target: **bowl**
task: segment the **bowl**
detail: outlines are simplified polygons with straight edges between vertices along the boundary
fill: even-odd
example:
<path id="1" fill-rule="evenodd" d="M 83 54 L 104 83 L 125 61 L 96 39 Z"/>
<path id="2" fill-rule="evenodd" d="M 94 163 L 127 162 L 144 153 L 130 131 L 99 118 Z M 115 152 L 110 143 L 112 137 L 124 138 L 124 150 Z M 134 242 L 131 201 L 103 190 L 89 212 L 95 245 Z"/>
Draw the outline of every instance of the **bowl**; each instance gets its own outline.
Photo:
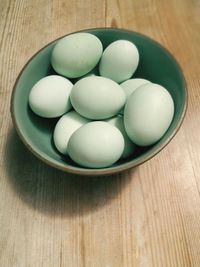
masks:
<path id="1" fill-rule="evenodd" d="M 169 128 L 162 138 L 158 142 L 151 146 L 144 148 L 137 148 L 136 154 L 125 160 L 119 160 L 117 163 L 110 167 L 99 169 L 91 169 L 78 166 L 67 157 L 65 157 L 58 153 L 52 141 L 52 135 L 57 119 L 43 119 L 32 113 L 28 105 L 28 99 L 29 93 L 33 85 L 40 79 L 48 75 L 55 73 L 50 64 L 51 53 L 53 48 L 58 40 L 64 37 L 63 36 L 45 46 L 36 53 L 25 65 L 21 71 L 16 81 L 12 92 L 11 103 L 11 114 L 14 125 L 20 138 L 30 151 L 40 159 L 46 163 L 58 169 L 68 172 L 83 175 L 104 175 L 117 173 L 136 166 L 148 160 L 154 156 L 165 147 L 177 132 L 183 120 L 186 111 L 187 103 L 187 94 L 186 83 L 180 67 L 172 55 L 158 43 L 150 38 L 139 33 L 123 29 L 105 28 L 96 28 L 80 31 L 90 33 L 96 35 L 101 41 L 104 48 L 114 41 L 121 39 L 125 39 L 134 42 L 138 49 L 140 54 L 140 60 L 138 68 L 133 77 L 144 78 L 164 86 L 170 93 L 174 101 L 175 107 L 175 111 L 173 120 Z"/>

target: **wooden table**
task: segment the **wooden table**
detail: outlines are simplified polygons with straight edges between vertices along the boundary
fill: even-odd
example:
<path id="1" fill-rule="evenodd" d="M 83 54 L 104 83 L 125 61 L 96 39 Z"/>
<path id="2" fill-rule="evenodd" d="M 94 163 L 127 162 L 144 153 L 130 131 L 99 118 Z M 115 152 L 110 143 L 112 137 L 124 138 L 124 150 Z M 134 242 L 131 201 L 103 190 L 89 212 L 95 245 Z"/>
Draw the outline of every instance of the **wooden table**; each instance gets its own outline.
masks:
<path id="1" fill-rule="evenodd" d="M 196 0 L 142 0 L 75 0 L 31 0 L 0 0 L 0 34 L 1 38 L 0 53 L 1 84 L 0 89 L 0 150 L 1 154 L 0 173 L 0 267 L 7 267 L 151 267 L 172 266 L 170 267 L 200 266 L 200 70 L 200 1 Z M 99 27 L 121 27 L 141 32 L 153 38 L 168 48 L 181 64 L 188 84 L 189 104 L 186 118 L 178 134 L 168 146 L 158 155 L 143 165 L 128 172 L 113 177 L 93 178 L 74 177 L 47 166 L 34 157 L 24 146 L 18 138 L 13 128 L 9 111 L 10 98 L 12 87 L 19 72 L 28 59 L 39 49 L 52 40 L 67 33 L 84 28 Z"/>

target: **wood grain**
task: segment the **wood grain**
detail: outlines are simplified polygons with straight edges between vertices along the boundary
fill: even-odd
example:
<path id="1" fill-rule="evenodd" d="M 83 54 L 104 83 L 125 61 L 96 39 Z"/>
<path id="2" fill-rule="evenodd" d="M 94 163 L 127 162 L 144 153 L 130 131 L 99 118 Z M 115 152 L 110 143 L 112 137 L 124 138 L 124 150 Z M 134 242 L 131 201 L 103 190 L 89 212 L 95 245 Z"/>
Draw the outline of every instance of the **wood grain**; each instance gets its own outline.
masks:
<path id="1" fill-rule="evenodd" d="M 5 267 L 141 267 L 179 267 L 200 266 L 200 15 L 200 2 L 196 0 L 134 0 L 101 0 L 70 1 L 66 0 L 0 0 L 0 76 L 0 156 L 0 266 Z M 189 98 L 188 112 L 181 130 L 171 143 L 157 156 L 143 165 L 128 172 L 116 176 L 100 178 L 75 177 L 50 168 L 32 156 L 20 142 L 12 126 L 9 110 L 11 90 L 17 75 L 24 64 L 37 50 L 52 40 L 66 33 L 85 28 L 106 26 L 121 27 L 141 32 L 160 42 L 171 51 L 182 66 L 188 84 Z"/>

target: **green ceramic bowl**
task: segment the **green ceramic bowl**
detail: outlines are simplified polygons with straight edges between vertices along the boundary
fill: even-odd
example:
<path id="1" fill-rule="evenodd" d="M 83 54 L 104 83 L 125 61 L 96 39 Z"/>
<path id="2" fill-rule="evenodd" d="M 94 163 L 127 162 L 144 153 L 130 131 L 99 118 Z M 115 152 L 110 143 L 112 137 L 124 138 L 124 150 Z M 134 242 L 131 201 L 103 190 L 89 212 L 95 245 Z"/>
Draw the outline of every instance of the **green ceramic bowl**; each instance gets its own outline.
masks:
<path id="1" fill-rule="evenodd" d="M 32 153 L 45 162 L 50 165 L 61 170 L 82 175 L 101 175 L 117 173 L 136 166 L 146 161 L 151 158 L 167 145 L 177 132 L 183 120 L 186 111 L 187 101 L 187 94 L 186 83 L 182 72 L 177 62 L 169 52 L 159 44 L 153 40 L 145 36 L 138 33 L 122 29 L 104 28 L 98 29 L 88 29 L 82 31 L 91 33 L 97 36 L 102 42 L 104 48 L 112 42 L 119 39 L 125 39 L 134 42 L 139 50 L 140 56 L 139 66 L 134 76 L 147 79 L 166 87 L 172 96 L 175 104 L 175 112 L 173 120 L 168 130 L 159 142 L 152 146 L 144 149 L 138 148 L 136 154 L 127 160 L 119 161 L 114 165 L 110 167 L 101 169 L 89 169 L 78 166 L 67 157 L 63 156 L 57 152 L 52 141 L 52 134 L 56 120 L 51 120 L 43 119 L 32 113 L 28 105 L 28 99 L 29 93 L 33 85 L 40 79 L 50 74 L 54 73 L 50 63 L 51 53 L 54 46 L 59 39 L 52 42 L 36 53 L 27 63 L 22 70 L 17 79 L 12 93 L 11 106 L 11 112 L 13 123 L 20 137 L 24 143 Z"/>

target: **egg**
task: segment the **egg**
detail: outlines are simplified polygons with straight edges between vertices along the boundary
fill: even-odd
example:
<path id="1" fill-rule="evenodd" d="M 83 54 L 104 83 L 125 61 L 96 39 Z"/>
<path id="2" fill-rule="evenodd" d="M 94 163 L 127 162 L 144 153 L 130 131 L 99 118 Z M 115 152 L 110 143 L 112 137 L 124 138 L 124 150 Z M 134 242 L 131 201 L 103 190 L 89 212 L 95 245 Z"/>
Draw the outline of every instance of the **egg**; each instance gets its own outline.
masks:
<path id="1" fill-rule="evenodd" d="M 94 168 L 102 168 L 110 166 L 116 162 L 121 156 L 123 152 L 124 148 L 124 139 L 121 133 L 117 128 L 110 124 L 106 122 L 100 121 L 94 121 L 86 124 L 73 133 L 69 141 L 68 148 L 68 152 L 70 157 L 78 164 L 85 167 Z"/>
<path id="2" fill-rule="evenodd" d="M 101 41 L 94 35 L 89 33 L 85 33 L 77 33 L 69 35 L 65 37 L 58 41 L 54 48 L 52 52 L 51 63 L 55 71 L 60 74 L 69 78 L 76 78 L 84 75 L 92 70 L 97 64 L 102 54 L 103 49 Z"/>
<path id="3" fill-rule="evenodd" d="M 139 53 L 137 48 L 132 42 L 125 40 L 117 40 L 109 45 L 104 51 L 101 58 L 99 66 L 99 69 L 100 75 L 111 79 L 119 83 L 128 79 L 133 75 L 137 68 L 139 61 Z"/>
<path id="4" fill-rule="evenodd" d="M 125 128 L 128 135 L 131 140 L 136 144 L 140 146 L 146 146 L 151 145 L 158 141 L 164 134 L 166 132 L 172 121 L 174 112 L 174 105 L 173 100 L 169 92 L 162 86 L 157 84 L 150 83 L 142 86 L 137 89 L 132 93 L 127 102 L 125 106 L 124 114 L 124 118 Z"/>
<path id="5" fill-rule="evenodd" d="M 122 116 L 116 116 L 112 118 L 107 120 L 107 122 L 118 128 L 122 134 L 124 139 L 124 148 L 123 152 L 121 156 L 121 158 L 127 158 L 133 154 L 135 150 L 135 145 L 130 139 L 127 134 L 125 130 L 124 124 L 124 120 Z"/>
<path id="6" fill-rule="evenodd" d="M 63 154 L 66 155 L 68 154 L 68 143 L 71 136 L 76 130 L 85 124 L 89 122 L 89 120 L 81 116 L 76 112 L 74 111 L 70 111 L 62 116 L 58 121 L 56 125 L 54 130 L 53 137 L 54 143 L 58 151 Z"/>
<path id="7" fill-rule="evenodd" d="M 127 100 L 128 98 L 135 90 L 136 89 L 142 85 L 149 83 L 151 83 L 151 82 L 145 79 L 139 78 L 135 78 L 127 80 L 120 84 L 120 85 L 123 89 L 125 93 Z"/>
<path id="8" fill-rule="evenodd" d="M 73 106 L 75 110 L 83 116 L 90 119 L 96 120 L 100 120 L 108 118 L 113 116 L 117 114 L 125 104 L 125 94 L 122 88 L 115 82 L 107 78 L 98 76 L 89 76 L 91 77 L 86 77 L 78 81 L 73 87 L 70 95 L 70 99 Z"/>
<path id="9" fill-rule="evenodd" d="M 142 85 L 149 83 L 151 82 L 145 79 L 137 78 L 133 78 L 135 79 L 131 79 L 127 80 L 120 84 L 120 85 L 123 89 L 125 93 L 126 97 L 126 102 L 128 98 L 133 92 L 133 91 Z M 119 112 L 122 114 L 124 113 L 124 109 L 123 109 Z"/>
<path id="10" fill-rule="evenodd" d="M 52 118 L 60 116 L 71 109 L 70 94 L 73 84 L 67 79 L 63 77 L 56 75 L 51 75 L 43 78 L 36 83 L 32 88 L 29 95 L 29 105 L 33 112 L 42 117 L 48 118 Z"/>

